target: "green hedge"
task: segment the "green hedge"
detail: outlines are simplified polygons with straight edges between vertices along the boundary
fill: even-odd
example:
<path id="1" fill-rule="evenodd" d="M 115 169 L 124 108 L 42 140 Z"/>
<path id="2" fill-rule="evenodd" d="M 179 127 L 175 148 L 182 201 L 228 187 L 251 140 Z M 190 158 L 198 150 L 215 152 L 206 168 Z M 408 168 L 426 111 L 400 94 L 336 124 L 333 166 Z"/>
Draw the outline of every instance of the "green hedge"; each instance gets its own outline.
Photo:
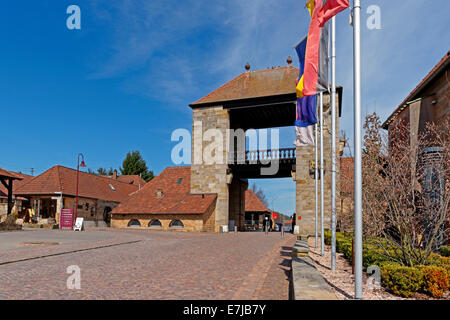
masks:
<path id="1" fill-rule="evenodd" d="M 394 294 L 406 297 L 411 297 L 417 292 L 423 292 L 435 297 L 442 297 L 443 293 L 449 289 L 450 273 L 450 258 L 433 253 L 427 266 L 409 267 L 390 261 L 383 250 L 378 247 L 377 242 L 381 239 L 369 239 L 364 241 L 363 246 L 363 267 L 366 268 L 371 265 L 378 265 L 381 271 L 382 283 L 385 287 L 389 288 Z M 340 253 L 351 263 L 352 261 L 352 235 L 347 233 L 336 232 L 336 251 Z M 324 240 L 326 245 L 331 245 L 331 232 L 327 229 L 324 234 Z M 395 249 L 392 248 L 388 250 L 393 254 Z"/>
<path id="2" fill-rule="evenodd" d="M 382 282 L 384 286 L 392 290 L 393 293 L 404 297 L 410 297 L 412 296 L 423 287 L 423 272 L 418 268 L 409 267 L 401 266 L 389 263 L 385 263 L 380 266 Z"/>

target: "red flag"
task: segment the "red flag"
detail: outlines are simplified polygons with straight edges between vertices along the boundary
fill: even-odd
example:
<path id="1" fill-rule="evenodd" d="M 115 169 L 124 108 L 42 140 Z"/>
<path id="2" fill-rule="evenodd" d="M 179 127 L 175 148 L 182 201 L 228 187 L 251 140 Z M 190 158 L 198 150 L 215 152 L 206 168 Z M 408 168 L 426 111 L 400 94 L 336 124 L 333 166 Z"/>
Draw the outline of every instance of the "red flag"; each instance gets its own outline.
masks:
<path id="1" fill-rule="evenodd" d="M 319 62 L 320 54 L 320 43 L 322 31 L 322 28 L 328 20 L 349 6 L 349 0 L 328 0 L 322 6 L 323 0 L 314 0 L 314 9 L 311 17 L 311 21 L 309 30 L 306 50 L 305 65 L 303 79 L 303 89 L 301 93 L 297 92 L 297 97 L 308 96 L 312 96 L 318 92 L 318 76 L 320 61 Z"/>
<path id="2" fill-rule="evenodd" d="M 347 0 L 327 0 L 320 10 L 320 11 L 318 15 L 318 19 L 320 27 L 323 27 L 326 22 L 334 16 L 345 9 L 349 7 L 349 1 Z"/>

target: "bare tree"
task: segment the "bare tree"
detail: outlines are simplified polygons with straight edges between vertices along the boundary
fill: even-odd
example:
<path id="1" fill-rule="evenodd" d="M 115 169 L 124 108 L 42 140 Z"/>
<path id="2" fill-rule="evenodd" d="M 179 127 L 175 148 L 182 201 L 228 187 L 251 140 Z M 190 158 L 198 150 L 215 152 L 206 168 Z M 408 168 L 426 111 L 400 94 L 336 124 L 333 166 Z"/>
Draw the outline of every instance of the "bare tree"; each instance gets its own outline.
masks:
<path id="1" fill-rule="evenodd" d="M 266 207 L 269 207 L 269 203 L 267 198 L 263 190 L 260 188 L 254 183 L 253 183 L 250 188 L 261 201 Z"/>
<path id="2" fill-rule="evenodd" d="M 378 244 L 383 250 L 385 255 L 392 260 L 408 266 L 426 264 L 430 255 L 442 242 L 448 231 L 449 205 L 450 196 L 449 165 L 449 136 L 450 128 L 448 120 L 444 120 L 440 125 L 432 124 L 427 124 L 423 131 L 416 137 L 411 137 L 408 127 L 404 122 L 398 121 L 389 133 L 389 137 L 381 136 L 378 116 L 374 114 L 367 117 L 365 126 L 366 130 L 363 161 L 363 198 L 364 230 L 365 236 L 378 236 Z"/>

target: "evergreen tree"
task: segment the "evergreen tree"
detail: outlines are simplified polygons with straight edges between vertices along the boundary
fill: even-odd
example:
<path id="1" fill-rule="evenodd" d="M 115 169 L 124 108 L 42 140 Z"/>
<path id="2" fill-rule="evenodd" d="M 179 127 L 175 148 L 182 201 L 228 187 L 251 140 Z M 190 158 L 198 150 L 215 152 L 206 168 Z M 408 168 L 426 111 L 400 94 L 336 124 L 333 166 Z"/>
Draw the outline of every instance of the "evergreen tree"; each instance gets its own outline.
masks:
<path id="1" fill-rule="evenodd" d="M 120 169 L 121 175 L 140 175 L 142 179 L 148 182 L 154 177 L 153 171 L 149 170 L 146 164 L 146 162 L 142 157 L 139 151 L 132 151 L 127 153 L 127 155 Z"/>

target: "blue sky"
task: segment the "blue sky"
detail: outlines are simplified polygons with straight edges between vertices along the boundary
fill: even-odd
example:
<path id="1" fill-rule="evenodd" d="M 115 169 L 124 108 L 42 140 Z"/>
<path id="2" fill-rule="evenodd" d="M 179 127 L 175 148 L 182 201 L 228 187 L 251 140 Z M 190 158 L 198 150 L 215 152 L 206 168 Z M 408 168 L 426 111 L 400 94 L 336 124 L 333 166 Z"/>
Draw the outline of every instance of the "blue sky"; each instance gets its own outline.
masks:
<path id="1" fill-rule="evenodd" d="M 77 153 L 84 153 L 88 167 L 119 167 L 126 153 L 131 150 L 140 150 L 151 169 L 158 173 L 171 163 L 171 132 L 177 128 L 191 129 L 192 115 L 188 105 L 244 71 L 245 62 L 250 62 L 253 70 L 286 64 L 286 57 L 291 55 L 298 66 L 293 46 L 307 34 L 309 19 L 303 0 L 151 1 L 78 0 L 64 1 L 17 1 L 8 1 L 0 12 L 0 95 L 2 148 L 0 159 L 0 167 L 30 174 L 30 167 L 38 174 L 56 164 L 75 167 Z M 450 6 L 447 0 L 411 0 L 401 1 L 363 0 L 362 20 L 363 115 L 377 110 L 383 121 L 449 49 L 450 39 Z M 341 127 L 349 138 L 353 137 L 352 95 L 352 29 L 348 24 L 348 10 L 337 16 L 337 82 L 344 87 Z M 294 183 L 287 178 L 280 181 L 257 180 L 278 211 L 289 213 L 295 212 Z M 67 30 L 66 25 L 66 9 L 71 3 L 81 7 L 81 30 Z M 381 7 L 381 30 L 369 30 L 364 26 L 368 15 L 364 9 L 373 4 Z M 291 146 L 294 136 L 292 128 L 284 128 L 281 135 L 282 146 Z"/>

